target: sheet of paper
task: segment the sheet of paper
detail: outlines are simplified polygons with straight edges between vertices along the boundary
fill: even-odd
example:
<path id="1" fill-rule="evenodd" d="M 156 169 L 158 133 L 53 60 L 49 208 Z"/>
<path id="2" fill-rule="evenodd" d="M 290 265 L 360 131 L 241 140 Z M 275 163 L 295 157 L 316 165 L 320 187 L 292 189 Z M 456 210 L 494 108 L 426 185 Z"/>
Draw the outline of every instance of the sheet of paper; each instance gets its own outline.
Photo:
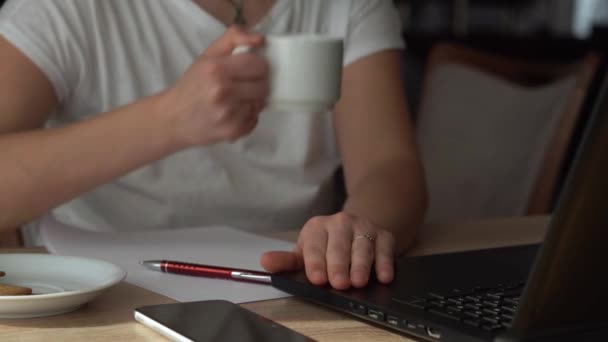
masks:
<path id="1" fill-rule="evenodd" d="M 263 270 L 259 264 L 260 255 L 267 250 L 292 250 L 294 245 L 287 242 L 262 237 L 249 233 L 226 227 L 211 227 L 142 232 L 99 233 L 87 231 L 66 225 L 48 217 L 41 225 L 41 235 L 51 253 L 65 255 L 102 259 L 120 266 L 127 272 L 126 281 L 133 284 L 183 302 L 201 300 L 222 299 L 237 303 L 286 297 L 289 295 L 268 285 L 161 273 L 149 270 L 138 263 L 143 260 L 154 260 L 163 259 L 255 270 Z"/>

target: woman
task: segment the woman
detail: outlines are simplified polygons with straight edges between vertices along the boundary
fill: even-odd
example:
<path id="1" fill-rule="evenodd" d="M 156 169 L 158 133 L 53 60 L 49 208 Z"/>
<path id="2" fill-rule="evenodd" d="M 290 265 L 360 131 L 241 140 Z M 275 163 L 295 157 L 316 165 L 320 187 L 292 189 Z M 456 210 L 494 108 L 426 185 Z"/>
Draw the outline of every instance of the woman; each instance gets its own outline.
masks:
<path id="1" fill-rule="evenodd" d="M 389 0 L 246 0 L 240 1 L 194 0 L 10 0 L 3 8 L 0 18 L 0 170 L 2 179 L 0 204 L 0 228 L 21 225 L 51 211 L 58 220 L 93 231 L 144 230 L 220 224 L 254 231 L 302 227 L 295 252 L 268 252 L 260 260 L 271 272 L 303 268 L 314 284 L 329 283 L 337 289 L 365 286 L 374 267 L 380 282 L 392 281 L 394 255 L 410 247 L 426 206 L 424 182 L 399 79 L 399 51 L 402 47 L 398 17 Z M 267 33 L 323 33 L 342 36 L 345 40 L 342 98 L 331 113 L 293 113 L 262 111 L 268 91 L 268 66 L 263 58 L 251 53 L 231 55 L 236 45 L 262 46 Z M 342 164 L 348 198 L 339 211 L 334 209 L 333 175 Z"/>

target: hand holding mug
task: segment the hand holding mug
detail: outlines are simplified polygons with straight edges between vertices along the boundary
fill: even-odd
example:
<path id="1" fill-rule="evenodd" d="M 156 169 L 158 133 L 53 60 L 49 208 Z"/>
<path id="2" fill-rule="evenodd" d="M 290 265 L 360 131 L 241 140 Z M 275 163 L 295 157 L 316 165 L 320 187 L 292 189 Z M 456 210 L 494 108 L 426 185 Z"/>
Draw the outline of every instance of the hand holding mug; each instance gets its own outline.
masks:
<path id="1" fill-rule="evenodd" d="M 238 46 L 246 45 L 255 48 L 263 46 L 265 37 L 258 34 L 245 32 L 237 28 L 230 28 L 223 36 L 209 46 L 205 52 L 199 57 L 172 88 L 167 91 L 168 107 L 173 115 L 175 141 L 180 146 L 185 147 L 210 144 L 226 141 L 233 141 L 251 132 L 256 126 L 259 114 L 265 106 L 265 102 L 269 93 L 269 67 L 264 57 L 250 53 L 233 55 L 233 50 Z"/>
<path id="2" fill-rule="evenodd" d="M 336 103 L 340 96 L 343 54 L 343 39 L 319 35 L 283 35 L 263 37 L 259 34 L 245 32 L 233 26 L 207 49 L 169 92 L 169 107 L 175 115 L 175 136 L 179 146 L 203 145 L 235 140 L 249 133 L 255 128 L 260 113 L 268 104 L 268 109 L 280 111 L 320 112 L 330 109 Z"/>

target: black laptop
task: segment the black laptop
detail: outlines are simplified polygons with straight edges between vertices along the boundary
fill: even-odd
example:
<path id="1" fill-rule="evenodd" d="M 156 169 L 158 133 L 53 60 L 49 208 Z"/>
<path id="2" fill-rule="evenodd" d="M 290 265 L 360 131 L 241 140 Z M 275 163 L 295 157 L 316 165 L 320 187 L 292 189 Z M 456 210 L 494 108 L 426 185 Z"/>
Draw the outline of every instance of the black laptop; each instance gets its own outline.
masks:
<path id="1" fill-rule="evenodd" d="M 310 284 L 302 272 L 273 275 L 272 284 L 278 289 L 423 340 L 438 341 L 608 341 L 608 83 L 604 82 L 598 99 L 562 191 L 547 234 L 542 245 L 530 245 L 415 257 L 402 257 L 397 261 L 395 281 L 388 286 L 372 281 L 367 288 L 342 291 Z"/>

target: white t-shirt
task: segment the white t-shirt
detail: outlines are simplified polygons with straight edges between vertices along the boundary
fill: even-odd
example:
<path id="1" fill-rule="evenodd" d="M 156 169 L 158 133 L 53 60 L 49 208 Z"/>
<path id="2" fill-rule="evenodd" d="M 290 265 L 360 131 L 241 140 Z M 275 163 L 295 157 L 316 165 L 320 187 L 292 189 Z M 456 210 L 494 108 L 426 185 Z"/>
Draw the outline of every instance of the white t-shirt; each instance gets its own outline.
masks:
<path id="1" fill-rule="evenodd" d="M 261 114 L 258 127 L 249 135 L 235 142 L 188 149 L 136 170 L 114 181 L 101 186 L 53 210 L 54 216 L 60 220 L 86 229 L 100 231 L 161 229 L 221 224 L 248 230 L 292 229 L 300 226 L 311 216 L 328 213 L 334 209 L 333 175 L 342 162 L 335 141 L 332 113 L 266 112 Z M 0 33 L 30 58 L 51 81 L 62 106 L 47 124 L 52 127 L 72 123 L 132 102 L 170 87 L 202 52 L 227 29 L 223 24 L 189 0 L 9 0 L 0 13 Z M 345 37 L 345 65 L 365 56 L 384 49 L 402 48 L 401 27 L 391 0 L 277 0 L 270 13 L 254 30 L 264 33 L 324 33 Z"/>

